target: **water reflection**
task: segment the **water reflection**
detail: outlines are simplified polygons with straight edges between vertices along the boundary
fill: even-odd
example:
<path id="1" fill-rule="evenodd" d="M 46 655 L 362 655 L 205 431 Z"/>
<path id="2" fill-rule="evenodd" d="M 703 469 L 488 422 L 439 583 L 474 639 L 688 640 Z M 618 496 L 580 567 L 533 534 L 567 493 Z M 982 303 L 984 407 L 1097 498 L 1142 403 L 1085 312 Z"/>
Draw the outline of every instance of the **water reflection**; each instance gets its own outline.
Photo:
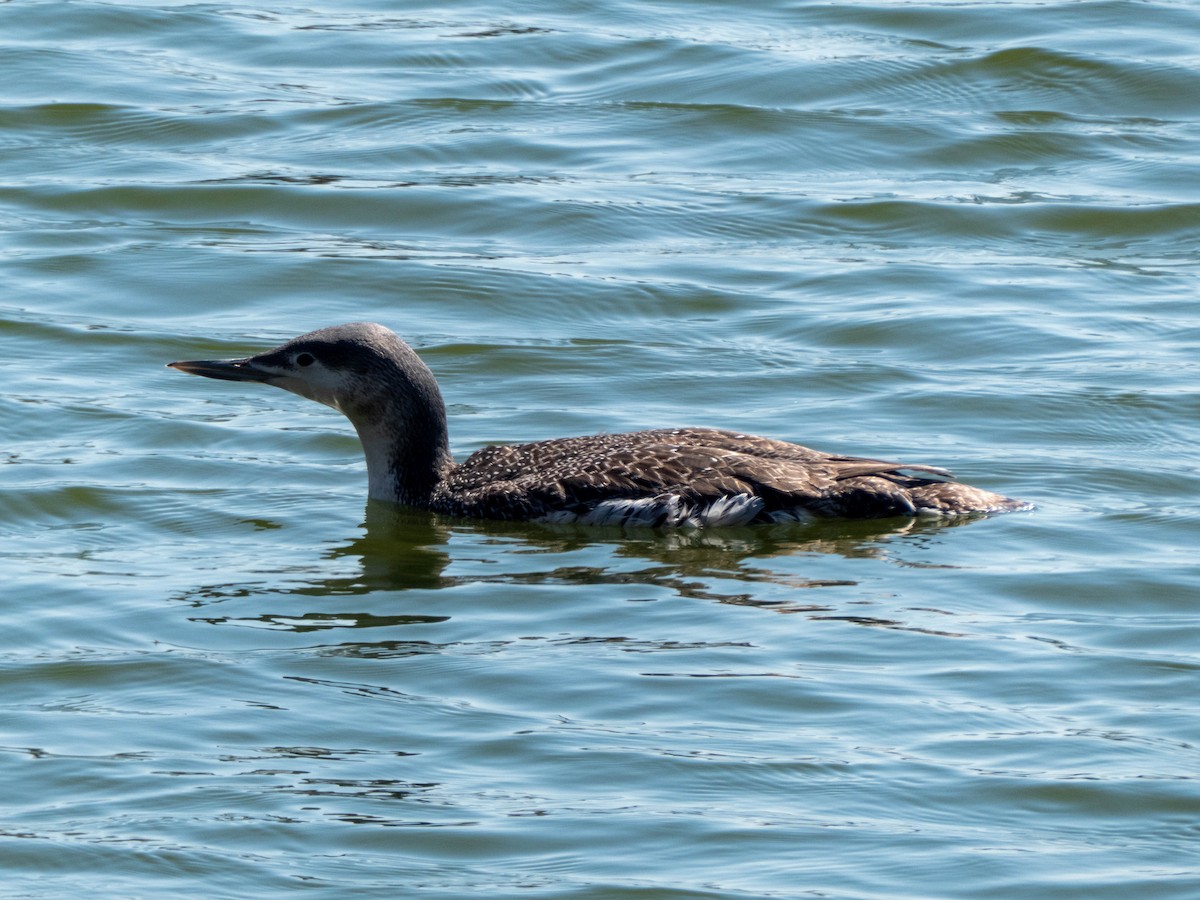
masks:
<path id="1" fill-rule="evenodd" d="M 945 530 L 973 520 L 944 522 L 912 519 L 895 519 L 673 531 L 455 520 L 373 501 L 367 505 L 360 535 L 329 550 L 296 582 L 295 573 L 261 584 L 212 584 L 192 590 L 185 599 L 201 608 L 251 596 L 335 598 L 408 593 L 421 607 L 383 612 L 343 607 L 295 610 L 295 604 L 277 603 L 250 616 L 197 616 L 197 622 L 304 633 L 338 629 L 388 628 L 441 623 L 451 618 L 435 597 L 440 590 L 471 584 L 614 586 L 636 585 L 659 588 L 679 597 L 809 615 L 813 619 L 901 629 L 911 627 L 892 618 L 841 614 L 844 592 L 834 600 L 811 592 L 820 589 L 857 587 L 857 581 L 804 576 L 769 561 L 808 555 L 880 560 L 899 566 L 914 565 L 893 555 L 898 540 L 907 554 L 930 544 Z M 401 639 L 371 646 L 389 656 L 434 652 L 439 645 Z M 495 570 L 480 573 L 481 565 Z"/>
<path id="2" fill-rule="evenodd" d="M 884 558 L 887 540 L 903 536 L 909 542 L 924 543 L 947 529 L 975 523 L 982 517 L 943 520 L 908 518 L 827 521 L 703 529 L 657 529 L 453 519 L 372 500 L 366 507 L 362 537 L 333 552 L 338 556 L 360 555 L 365 569 L 378 565 L 377 554 L 394 556 L 437 546 L 439 559 L 448 558 L 443 547 L 453 533 L 483 535 L 506 541 L 522 541 L 528 545 L 525 553 L 563 553 L 601 544 L 612 545 L 615 556 L 662 561 L 681 568 L 719 564 L 737 566 L 741 560 L 804 553 L 835 554 L 848 558 Z M 396 570 L 389 560 L 388 569 Z"/>

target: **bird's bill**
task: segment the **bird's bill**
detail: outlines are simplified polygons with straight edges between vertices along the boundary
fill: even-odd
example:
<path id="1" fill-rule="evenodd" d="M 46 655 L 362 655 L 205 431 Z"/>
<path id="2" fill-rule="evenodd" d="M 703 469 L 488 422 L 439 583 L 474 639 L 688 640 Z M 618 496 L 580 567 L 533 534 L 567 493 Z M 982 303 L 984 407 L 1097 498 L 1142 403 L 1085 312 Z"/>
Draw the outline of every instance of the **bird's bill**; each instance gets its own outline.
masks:
<path id="1" fill-rule="evenodd" d="M 223 380 L 253 382 L 265 382 L 276 374 L 269 372 L 255 364 L 252 358 L 243 359 L 179 361 L 168 363 L 168 367 L 190 374 Z"/>

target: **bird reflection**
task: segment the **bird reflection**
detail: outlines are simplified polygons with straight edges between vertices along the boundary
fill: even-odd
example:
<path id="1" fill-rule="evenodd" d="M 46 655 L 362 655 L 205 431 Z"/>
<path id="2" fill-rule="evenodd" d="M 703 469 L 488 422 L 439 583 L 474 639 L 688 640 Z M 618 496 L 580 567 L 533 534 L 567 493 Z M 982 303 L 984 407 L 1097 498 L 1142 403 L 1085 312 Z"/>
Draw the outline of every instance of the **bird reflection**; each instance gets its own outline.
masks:
<path id="1" fill-rule="evenodd" d="M 274 602 L 250 616 L 196 616 L 201 622 L 304 633 L 347 628 L 357 629 L 432 624 L 449 619 L 436 595 L 441 590 L 469 584 L 616 586 L 641 585 L 663 589 L 683 598 L 745 606 L 881 627 L 905 627 L 902 622 L 859 615 L 843 616 L 819 589 L 856 587 L 855 580 L 802 577 L 790 567 L 772 566 L 770 560 L 810 555 L 880 560 L 899 566 L 915 565 L 893 555 L 899 541 L 907 552 L 933 543 L 945 529 L 969 524 L 969 519 L 934 521 L 910 518 L 886 520 L 845 520 L 733 528 L 684 530 L 631 529 L 455 519 L 379 501 L 369 501 L 359 535 L 325 552 L 309 580 L 295 583 L 209 585 L 193 590 L 185 599 L 198 607 L 210 607 L 240 598 L 269 595 L 275 598 L 350 598 L 383 593 L 410 594 L 414 603 L 390 606 L 386 613 L 348 610 L 346 602 L 323 602 L 318 609 L 295 612 L 295 603 Z M 480 547 L 496 549 L 483 560 L 499 563 L 493 573 L 454 574 L 455 545 L 469 545 L 473 562 L 479 562 Z M 417 653 L 437 649 L 405 639 L 386 652 Z M 597 548 L 606 549 L 613 559 L 637 561 L 638 567 L 597 564 Z M 791 588 L 785 599 L 759 585 Z M 563 555 L 580 554 L 579 565 L 562 564 Z M 554 565 L 536 566 L 538 556 L 553 558 Z M 506 565 L 519 557 L 522 566 Z M 321 577 L 318 571 L 338 571 Z"/>

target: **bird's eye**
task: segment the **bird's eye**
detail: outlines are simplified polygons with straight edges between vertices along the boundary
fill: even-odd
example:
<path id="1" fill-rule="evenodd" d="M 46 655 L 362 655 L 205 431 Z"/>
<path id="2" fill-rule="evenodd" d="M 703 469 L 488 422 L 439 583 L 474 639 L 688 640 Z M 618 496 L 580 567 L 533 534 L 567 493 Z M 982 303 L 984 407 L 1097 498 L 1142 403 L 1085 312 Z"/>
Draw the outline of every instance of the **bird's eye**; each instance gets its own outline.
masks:
<path id="1" fill-rule="evenodd" d="M 300 354 L 296 357 L 295 362 L 298 366 L 305 367 L 312 365 L 315 361 L 314 356 L 309 353 L 305 352 Z"/>

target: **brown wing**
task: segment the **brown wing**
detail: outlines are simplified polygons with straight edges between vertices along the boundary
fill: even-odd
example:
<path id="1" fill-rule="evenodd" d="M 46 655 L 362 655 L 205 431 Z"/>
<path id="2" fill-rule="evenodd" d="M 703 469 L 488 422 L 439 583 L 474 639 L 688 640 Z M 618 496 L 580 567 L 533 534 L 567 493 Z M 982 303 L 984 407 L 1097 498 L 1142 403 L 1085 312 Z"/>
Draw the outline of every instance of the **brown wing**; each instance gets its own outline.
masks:
<path id="1" fill-rule="evenodd" d="M 759 519 L 769 520 L 774 513 L 803 510 L 819 515 L 864 518 L 915 514 L 923 510 L 953 513 L 1019 508 L 1019 503 L 989 492 L 945 480 L 950 473 L 934 467 L 824 454 L 800 445 L 723 430 L 691 428 L 599 435 L 487 448 L 471 456 L 451 476 L 440 508 L 463 514 L 512 519 L 537 518 L 558 510 L 582 513 L 604 501 L 672 496 L 700 508 L 724 498 L 747 495 L 761 500 Z"/>

